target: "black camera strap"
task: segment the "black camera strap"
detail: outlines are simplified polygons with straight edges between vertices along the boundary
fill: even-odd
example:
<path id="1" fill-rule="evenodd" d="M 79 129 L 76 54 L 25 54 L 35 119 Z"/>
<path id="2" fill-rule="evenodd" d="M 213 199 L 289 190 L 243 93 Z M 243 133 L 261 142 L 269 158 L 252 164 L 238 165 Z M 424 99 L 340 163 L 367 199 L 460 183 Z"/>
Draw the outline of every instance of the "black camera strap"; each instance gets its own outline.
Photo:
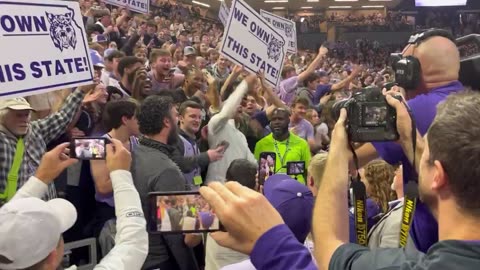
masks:
<path id="1" fill-rule="evenodd" d="M 352 178 L 351 185 L 353 192 L 354 218 L 355 223 L 356 239 L 356 243 L 363 246 L 367 246 L 367 236 L 368 232 L 367 223 L 366 200 L 366 188 L 364 184 L 361 180 L 360 176 L 358 172 L 358 158 L 356 154 L 352 144 L 350 143 L 349 145 L 353 155 L 353 159 L 357 175 L 355 178 Z"/>
<path id="2" fill-rule="evenodd" d="M 416 207 L 418 195 L 418 176 L 416 170 L 416 141 L 417 137 L 416 124 L 414 119 L 413 114 L 408 105 L 402 100 L 402 102 L 406 107 L 411 119 L 412 131 L 413 160 L 413 167 L 414 171 L 407 183 L 405 187 L 404 198 L 404 202 L 402 214 L 400 231 L 399 240 L 399 245 L 402 249 L 406 246 Z"/>

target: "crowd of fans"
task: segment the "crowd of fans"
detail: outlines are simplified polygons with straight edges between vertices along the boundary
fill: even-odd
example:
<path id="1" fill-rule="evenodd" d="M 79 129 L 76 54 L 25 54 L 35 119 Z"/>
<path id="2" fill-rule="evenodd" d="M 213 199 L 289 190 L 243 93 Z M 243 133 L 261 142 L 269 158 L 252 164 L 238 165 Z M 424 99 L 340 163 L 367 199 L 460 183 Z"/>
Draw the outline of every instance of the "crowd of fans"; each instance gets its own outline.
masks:
<path id="1" fill-rule="evenodd" d="M 292 15 L 289 18 L 297 22 L 297 27 L 300 33 L 313 32 L 320 32 L 320 23 L 327 23 L 328 27 L 336 26 L 346 28 L 349 32 L 362 31 L 411 31 L 415 25 L 415 21 L 413 18 L 399 12 L 394 12 L 390 11 L 386 13 L 380 12 L 366 13 L 364 14 L 331 12 L 328 14 L 324 13 L 305 16 Z"/>
<path id="2" fill-rule="evenodd" d="M 97 269 L 317 269 L 373 269 L 418 264 L 428 268 L 431 263 L 457 267 L 459 261 L 468 257 L 464 270 L 478 265 L 479 244 L 476 231 L 478 208 L 476 193 L 480 188 L 475 163 L 480 155 L 477 148 L 468 146 L 478 140 L 479 94 L 456 94 L 464 89 L 458 78 L 460 65 L 457 47 L 445 37 L 431 37 L 404 50 L 404 55 L 414 55 L 421 63 L 421 77 L 415 89 L 389 88 L 385 99 L 397 112 L 400 141 L 354 144 L 359 171 L 353 169 L 345 126 L 348 117 L 343 109 L 337 121 L 332 111 L 336 102 L 373 88 L 381 89 L 395 84 L 395 73 L 388 63 L 389 54 L 403 49 L 362 39 L 353 44 L 340 41 L 322 46 L 316 51 L 303 51 L 285 58 L 279 86 L 274 88 L 266 83 L 262 70 L 251 74 L 218 53 L 224 29 L 219 22 L 205 19 L 200 9 L 171 1 L 152 1 L 150 14 L 134 14 L 127 9 L 107 5 L 100 0 L 79 0 L 90 44 L 90 53 L 95 71 L 95 83 L 72 91 L 68 89 L 0 102 L 0 146 L 4 153 L 0 163 L 0 241 L 0 269 L 56 269 L 63 257 L 63 243 L 95 237 L 101 262 Z M 398 249 L 404 199 L 404 184 L 420 172 L 420 197 L 406 248 Z M 365 187 L 368 237 L 368 248 L 352 244 L 358 241 L 353 202 L 348 193 L 349 179 L 360 178 Z M 331 15 L 326 21 L 357 26 L 396 27 L 409 24 L 404 17 L 389 14 L 360 17 Z M 227 231 L 212 233 L 165 234 L 160 232 L 185 228 L 208 229 L 217 226 L 219 220 Z M 199 191 L 203 197 L 161 197 L 152 204 L 148 193 Z M 88 259 L 87 250 L 72 251 L 68 264 L 83 265 Z M 408 113 L 404 104 L 389 95 L 403 93 L 413 114 Z M 416 148 L 412 146 L 411 116 L 418 130 Z M 73 144 L 80 161 L 65 155 Z M 463 233 L 457 235 L 450 230 L 459 225 Z M 71 144 L 72 139 L 93 138 Z M 436 115 L 436 106 L 446 99 Z M 103 137 L 112 143 L 103 147 Z M 145 222 L 153 217 L 154 227 Z M 19 238 L 28 245 L 16 243 Z M 89 154 L 99 158 L 89 160 Z"/>

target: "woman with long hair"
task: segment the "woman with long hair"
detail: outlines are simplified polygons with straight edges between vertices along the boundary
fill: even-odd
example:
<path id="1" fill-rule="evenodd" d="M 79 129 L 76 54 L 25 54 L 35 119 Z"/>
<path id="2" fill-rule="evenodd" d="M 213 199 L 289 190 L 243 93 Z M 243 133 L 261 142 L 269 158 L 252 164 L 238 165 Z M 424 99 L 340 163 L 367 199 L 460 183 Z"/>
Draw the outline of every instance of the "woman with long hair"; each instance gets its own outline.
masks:
<path id="1" fill-rule="evenodd" d="M 389 209 L 388 203 L 396 199 L 396 195 L 391 189 L 391 184 L 395 175 L 395 171 L 394 167 L 390 165 L 386 162 L 382 160 L 374 160 L 366 165 L 364 168 L 359 171 L 362 181 L 366 187 L 367 197 L 375 202 L 380 208 L 382 213 L 386 213 Z"/>

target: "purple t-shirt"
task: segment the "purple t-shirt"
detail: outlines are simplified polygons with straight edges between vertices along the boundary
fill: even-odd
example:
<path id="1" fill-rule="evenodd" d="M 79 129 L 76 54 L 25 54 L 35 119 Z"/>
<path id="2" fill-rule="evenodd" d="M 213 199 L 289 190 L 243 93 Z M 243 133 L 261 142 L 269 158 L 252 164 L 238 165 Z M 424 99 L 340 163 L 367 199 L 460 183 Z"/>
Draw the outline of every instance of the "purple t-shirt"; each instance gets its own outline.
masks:
<path id="1" fill-rule="evenodd" d="M 464 89 L 463 85 L 457 81 L 444 86 L 433 89 L 427 94 L 419 95 L 407 102 L 413 114 L 417 128 L 421 135 L 425 135 L 429 127 L 433 121 L 436 114 L 436 108 L 439 103 L 446 99 L 449 94 L 460 92 Z M 438 224 L 429 210 L 426 205 L 419 201 L 414 216 L 410 234 L 417 248 L 422 252 L 426 253 L 430 246 L 438 241 Z M 415 171 L 403 151 L 400 145 L 394 142 L 374 142 L 373 144 L 378 154 L 387 162 L 391 164 L 398 164 L 400 161 L 403 165 L 403 173 L 405 183 L 414 176 Z"/>
<path id="2" fill-rule="evenodd" d="M 287 79 L 281 81 L 278 87 L 277 92 L 277 93 L 279 97 L 285 104 L 290 105 L 294 99 L 298 84 L 298 76 L 294 76 Z"/>
<path id="3" fill-rule="evenodd" d="M 326 94 L 331 91 L 332 85 L 328 84 L 324 85 L 319 85 L 316 90 L 314 94 L 313 104 L 319 104 L 321 97 L 322 97 Z"/>
<path id="4" fill-rule="evenodd" d="M 306 140 L 310 139 L 314 139 L 314 131 L 313 127 L 311 123 L 304 119 L 302 119 L 298 124 L 294 125 L 290 122 L 289 129 L 293 128 L 296 129 L 291 132 L 295 133 L 298 136 Z"/>

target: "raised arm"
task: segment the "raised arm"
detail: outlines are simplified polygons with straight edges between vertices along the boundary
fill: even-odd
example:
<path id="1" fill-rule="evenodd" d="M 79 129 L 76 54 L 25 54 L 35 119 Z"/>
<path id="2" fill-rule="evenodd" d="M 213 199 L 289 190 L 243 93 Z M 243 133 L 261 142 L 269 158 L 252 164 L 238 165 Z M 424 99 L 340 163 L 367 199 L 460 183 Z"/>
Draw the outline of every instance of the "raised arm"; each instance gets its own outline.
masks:
<path id="1" fill-rule="evenodd" d="M 104 160 L 91 160 L 90 162 L 91 172 L 97 192 L 101 194 L 110 194 L 113 190 L 112 183 L 110 177 L 110 175 L 108 169 Z"/>
<path id="2" fill-rule="evenodd" d="M 266 84 L 264 75 L 263 71 L 261 71 L 257 73 L 258 78 L 259 76 L 261 89 L 262 89 L 267 100 L 268 104 L 273 104 L 267 108 L 267 116 L 269 108 L 273 106 L 273 108 L 269 110 L 272 112 L 274 108 L 278 108 L 282 107 L 286 108 L 287 107 L 278 96 L 274 93 L 272 88 L 268 85 Z"/>
<path id="3" fill-rule="evenodd" d="M 245 80 L 240 83 L 230 96 L 224 103 L 222 108 L 220 112 L 212 117 L 209 124 L 209 131 L 213 133 L 217 133 L 224 124 L 230 119 L 234 117 L 238 107 L 240 105 L 243 98 L 248 91 L 253 85 L 255 83 L 256 77 L 255 75 L 250 75 L 245 78 Z"/>
<path id="4" fill-rule="evenodd" d="M 32 122 L 32 128 L 36 129 L 41 135 L 46 144 L 50 143 L 53 140 L 59 136 L 66 131 L 67 127 L 71 122 L 82 103 L 84 97 L 87 92 L 94 87 L 91 85 L 80 87 L 68 96 L 60 110 L 56 113 L 51 115 L 46 118 L 42 119 Z"/>
<path id="5" fill-rule="evenodd" d="M 317 55 L 313 61 L 310 64 L 305 71 L 301 72 L 298 76 L 298 82 L 300 83 L 304 81 L 308 76 L 314 72 L 319 65 L 321 60 L 325 57 L 328 52 L 328 49 L 326 48 L 327 47 L 321 46 Z"/>
<path id="6" fill-rule="evenodd" d="M 221 102 L 220 95 L 218 89 L 219 86 L 217 81 L 216 80 L 210 73 L 206 72 L 203 74 L 205 74 L 206 80 L 209 86 L 208 87 L 206 95 L 206 98 L 209 102 L 212 107 L 213 110 L 216 111 L 220 110 L 220 106 Z"/>
<path id="7" fill-rule="evenodd" d="M 241 72 L 242 72 L 243 68 L 242 66 L 236 65 L 233 69 L 229 76 L 227 78 L 223 85 L 220 91 L 220 96 L 223 96 L 228 87 L 232 85 L 235 80 L 237 79 Z"/>
<path id="8" fill-rule="evenodd" d="M 131 163 L 131 156 L 129 151 L 125 149 L 120 141 L 112 139 L 112 145 L 107 145 L 107 166 L 110 172 L 114 193 L 116 218 L 117 218 L 115 246 L 94 269 L 116 269 L 114 270 L 140 269 L 144 262 L 148 253 L 148 235 L 146 231 L 146 223 L 142 209 L 139 195 L 134 186 L 131 173 L 128 171 Z"/>
<path id="9" fill-rule="evenodd" d="M 353 70 L 351 74 L 347 77 L 341 81 L 337 83 L 333 84 L 331 89 L 332 91 L 336 91 L 341 90 L 350 84 L 356 76 L 360 73 L 362 69 L 360 66 L 356 65 Z"/>
<path id="10" fill-rule="evenodd" d="M 336 124 L 332 134 L 332 141 L 325 171 L 323 177 L 324 181 L 321 183 L 318 196 L 323 200 L 316 200 L 313 217 L 313 229 L 315 256 L 320 269 L 329 269 L 329 264 L 332 257 L 337 248 L 349 240 L 347 191 L 348 189 L 348 174 L 349 152 L 347 134 L 345 128 L 346 114 L 346 110 L 342 109 L 340 117 Z"/>

